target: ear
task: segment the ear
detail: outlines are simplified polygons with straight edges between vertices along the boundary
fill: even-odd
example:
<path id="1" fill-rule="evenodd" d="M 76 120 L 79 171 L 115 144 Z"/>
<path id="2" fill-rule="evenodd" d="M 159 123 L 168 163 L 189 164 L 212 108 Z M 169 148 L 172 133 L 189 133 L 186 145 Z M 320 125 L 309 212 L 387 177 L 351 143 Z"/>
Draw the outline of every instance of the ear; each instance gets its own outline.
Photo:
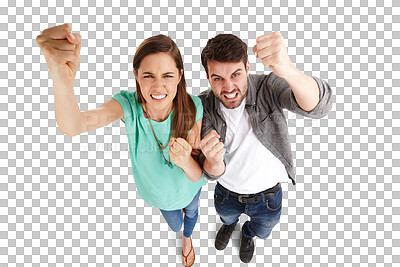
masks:
<path id="1" fill-rule="evenodd" d="M 179 75 L 178 85 L 179 84 L 183 76 L 184 71 L 183 70 L 182 68 Z"/>
<path id="2" fill-rule="evenodd" d="M 249 74 L 249 61 L 247 61 L 246 70 L 246 74 Z"/>
<path id="3" fill-rule="evenodd" d="M 137 74 L 135 70 L 133 70 L 133 73 L 136 79 L 137 79 Z"/>

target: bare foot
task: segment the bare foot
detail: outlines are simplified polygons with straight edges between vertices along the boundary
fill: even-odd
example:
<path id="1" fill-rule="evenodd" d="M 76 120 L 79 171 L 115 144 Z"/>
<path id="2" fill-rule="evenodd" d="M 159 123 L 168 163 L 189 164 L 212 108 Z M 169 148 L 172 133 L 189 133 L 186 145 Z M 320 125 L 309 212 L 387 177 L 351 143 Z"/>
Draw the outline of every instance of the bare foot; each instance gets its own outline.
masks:
<path id="1" fill-rule="evenodd" d="M 192 244 L 190 236 L 189 238 L 188 238 L 183 235 L 182 234 L 183 244 L 183 248 L 182 253 L 183 251 L 182 261 L 185 266 L 192 266 L 189 264 L 193 264 L 195 257 L 194 249 L 192 249 Z M 185 257 L 186 256 L 188 257 Z"/>

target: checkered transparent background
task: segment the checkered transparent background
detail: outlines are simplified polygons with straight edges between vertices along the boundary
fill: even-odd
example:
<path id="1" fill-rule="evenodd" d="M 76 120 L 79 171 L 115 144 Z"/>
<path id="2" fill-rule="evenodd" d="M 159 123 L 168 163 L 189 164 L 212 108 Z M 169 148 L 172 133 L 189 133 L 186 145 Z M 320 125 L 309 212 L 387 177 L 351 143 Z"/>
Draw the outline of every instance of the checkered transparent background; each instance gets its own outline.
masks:
<path id="1" fill-rule="evenodd" d="M 317 121 L 287 113 L 298 182 L 296 186 L 284 184 L 283 210 L 281 220 L 267 241 L 256 239 L 256 251 L 250 266 L 393 266 L 400 265 L 400 137 L 400 1 L 288 1 L 193 1 L 111 1 L 5 1 L 0 3 L 0 266 L 180 266 L 181 237 L 170 230 L 158 210 L 149 206 L 137 195 L 132 173 L 124 125 L 118 120 L 106 127 L 71 138 L 62 134 L 56 126 L 53 90 L 44 58 L 34 39 L 45 28 L 68 22 L 72 24 L 72 30 L 82 35 L 81 65 L 76 79 L 75 92 L 82 111 L 98 107 L 121 89 L 134 90 L 132 60 L 135 49 L 145 38 L 161 33 L 171 36 L 177 43 L 183 56 L 189 92 L 196 94 L 207 89 L 208 85 L 200 60 L 200 54 L 208 39 L 219 33 L 228 32 L 237 35 L 249 45 L 250 68 L 252 73 L 268 72 L 250 51 L 257 36 L 278 30 L 285 38 L 292 61 L 303 71 L 326 80 L 333 87 L 335 104 L 329 115 Z M 221 223 L 213 206 L 213 190 L 215 183 L 211 182 L 203 189 L 200 202 L 200 216 L 193 235 L 197 266 L 239 266 L 239 226 L 234 233 L 232 241 L 224 251 L 216 251 L 213 244 L 216 232 Z"/>

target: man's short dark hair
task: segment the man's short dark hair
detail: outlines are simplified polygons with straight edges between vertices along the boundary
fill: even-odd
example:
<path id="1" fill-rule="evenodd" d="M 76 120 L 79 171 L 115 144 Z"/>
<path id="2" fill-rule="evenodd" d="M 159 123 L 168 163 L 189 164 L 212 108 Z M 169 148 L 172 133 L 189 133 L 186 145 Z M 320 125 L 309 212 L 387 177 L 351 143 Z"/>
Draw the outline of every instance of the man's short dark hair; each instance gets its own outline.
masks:
<path id="1" fill-rule="evenodd" d="M 203 50 L 201 54 L 201 58 L 202 64 L 208 76 L 208 67 L 207 65 L 209 61 L 214 60 L 220 62 L 238 62 L 242 61 L 246 67 L 248 58 L 247 49 L 247 44 L 242 41 L 241 39 L 234 35 L 230 34 L 220 34 L 215 37 L 208 40 L 207 44 Z"/>

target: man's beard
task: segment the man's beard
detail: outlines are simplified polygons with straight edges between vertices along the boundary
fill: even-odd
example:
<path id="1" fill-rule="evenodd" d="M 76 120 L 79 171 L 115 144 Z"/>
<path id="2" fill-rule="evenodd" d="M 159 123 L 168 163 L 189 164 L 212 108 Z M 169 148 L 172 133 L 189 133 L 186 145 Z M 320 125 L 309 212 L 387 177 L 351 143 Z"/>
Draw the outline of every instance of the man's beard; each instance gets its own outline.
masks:
<path id="1" fill-rule="evenodd" d="M 225 107 L 229 109 L 233 109 L 239 107 L 245 97 L 247 96 L 248 89 L 247 87 L 243 89 L 243 95 L 242 92 L 238 89 L 236 89 L 231 92 L 227 93 L 228 92 L 224 92 L 217 96 L 217 97 L 222 103 Z M 232 94 L 234 93 L 238 93 L 238 99 L 233 101 L 230 101 L 226 99 L 224 95 Z"/>

